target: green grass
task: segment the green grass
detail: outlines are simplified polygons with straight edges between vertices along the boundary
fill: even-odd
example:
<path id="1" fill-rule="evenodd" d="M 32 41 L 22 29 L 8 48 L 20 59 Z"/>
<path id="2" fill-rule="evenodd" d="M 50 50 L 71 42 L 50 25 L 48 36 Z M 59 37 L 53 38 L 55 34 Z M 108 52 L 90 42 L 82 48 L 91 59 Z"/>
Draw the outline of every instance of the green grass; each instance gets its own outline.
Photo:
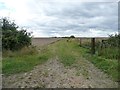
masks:
<path id="1" fill-rule="evenodd" d="M 68 66 L 72 65 L 75 61 L 76 57 L 74 56 L 73 51 L 71 48 L 74 46 L 70 44 L 72 43 L 66 43 L 66 41 L 64 41 L 57 44 L 57 49 L 58 53 L 57 54 L 62 63 L 66 66 Z"/>
<path id="2" fill-rule="evenodd" d="M 38 54 L 25 55 L 21 56 L 17 55 L 13 57 L 4 57 L 2 61 L 2 68 L 3 74 L 7 75 L 11 75 L 12 74 L 24 72 L 32 70 L 34 67 L 35 66 L 39 64 L 41 64 L 48 60 L 50 58 L 51 58 L 52 55 L 49 49 L 45 49 L 43 50 Z"/>
<path id="3" fill-rule="evenodd" d="M 117 47 L 109 47 L 105 48 L 98 50 L 98 55 L 107 59 L 116 59 L 117 60 L 119 55 L 119 51 L 118 53 L 119 48 Z"/>
<path id="4" fill-rule="evenodd" d="M 118 79 L 118 61 L 116 60 L 110 59 L 106 59 L 102 57 L 95 55 L 93 56 L 89 54 L 87 54 L 83 56 L 85 57 L 85 58 L 91 62 L 97 67 L 109 75 L 113 80 L 117 81 Z"/>
<path id="5" fill-rule="evenodd" d="M 71 66 L 77 61 L 75 60 L 79 60 L 77 59 L 80 58 L 82 54 L 85 50 L 86 49 L 82 49 L 80 46 L 79 48 L 79 46 L 75 40 L 73 38 L 71 41 L 67 42 L 67 39 L 62 40 L 60 42 L 56 43 L 55 43 L 53 47 L 56 48 L 57 53 L 56 51 L 56 53 L 62 63 L 66 66 Z M 80 52 L 80 47 L 82 50 Z"/>

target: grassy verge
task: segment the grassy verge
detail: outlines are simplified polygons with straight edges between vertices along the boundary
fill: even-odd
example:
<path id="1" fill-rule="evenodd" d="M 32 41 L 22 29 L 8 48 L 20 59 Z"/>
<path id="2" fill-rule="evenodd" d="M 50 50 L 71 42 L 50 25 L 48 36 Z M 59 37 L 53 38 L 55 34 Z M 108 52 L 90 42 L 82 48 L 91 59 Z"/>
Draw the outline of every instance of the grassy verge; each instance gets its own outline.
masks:
<path id="1" fill-rule="evenodd" d="M 90 61 L 97 67 L 106 73 L 116 81 L 118 80 L 118 61 L 116 60 L 110 59 L 106 59 L 102 57 L 100 57 L 96 55 L 92 56 L 88 54 L 87 55 L 86 53 L 85 58 Z"/>
<path id="2" fill-rule="evenodd" d="M 24 72 L 32 70 L 34 67 L 35 66 L 39 64 L 41 64 L 48 60 L 50 57 L 51 59 L 51 55 L 52 55 L 49 49 L 47 48 L 43 49 L 40 53 L 36 53 L 32 54 L 34 53 L 19 54 L 21 55 L 17 54 L 22 52 L 20 51 L 16 52 L 12 52 L 15 54 L 12 54 L 12 55 L 15 55 L 11 57 L 11 55 L 11 54 L 10 54 L 6 57 L 3 57 L 2 66 L 2 68 L 3 74 L 7 75 L 11 75 L 12 74 Z M 25 52 L 29 52 L 29 50 L 27 51 L 23 51 Z"/>
<path id="3" fill-rule="evenodd" d="M 98 49 L 98 55 L 104 58 L 109 59 L 116 59 L 117 60 L 119 56 L 119 50 L 118 52 L 119 48 L 117 47 L 106 47 L 108 48 Z"/>

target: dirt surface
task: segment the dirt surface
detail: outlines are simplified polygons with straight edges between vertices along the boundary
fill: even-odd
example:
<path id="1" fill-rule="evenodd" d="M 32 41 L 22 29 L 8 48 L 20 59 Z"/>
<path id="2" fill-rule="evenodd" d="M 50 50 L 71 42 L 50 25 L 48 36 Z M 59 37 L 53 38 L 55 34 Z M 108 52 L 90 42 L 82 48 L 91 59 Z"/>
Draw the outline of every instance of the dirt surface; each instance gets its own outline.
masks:
<path id="1" fill-rule="evenodd" d="M 94 66 L 93 64 L 86 60 L 82 60 L 82 62 L 82 63 L 86 63 L 85 65 L 85 69 L 83 66 L 79 67 L 79 69 L 76 69 L 74 64 L 74 67 L 64 67 L 62 63 L 60 63 L 60 60 L 56 57 L 54 58 L 49 60 L 45 63 L 41 65 L 36 66 L 32 71 L 25 73 L 13 75 L 7 77 L 3 76 L 3 88 L 28 88 L 32 87 L 33 88 L 66 88 L 117 88 L 117 83 L 114 82 L 107 77 L 107 75 L 106 75 Z M 87 73 L 85 76 L 85 72 L 82 71 L 87 71 Z M 81 62 L 77 62 L 80 63 L 81 63 Z"/>
<path id="2" fill-rule="evenodd" d="M 47 45 L 51 43 L 53 43 L 61 39 L 62 38 L 32 38 L 32 45 L 37 46 L 42 46 Z"/>

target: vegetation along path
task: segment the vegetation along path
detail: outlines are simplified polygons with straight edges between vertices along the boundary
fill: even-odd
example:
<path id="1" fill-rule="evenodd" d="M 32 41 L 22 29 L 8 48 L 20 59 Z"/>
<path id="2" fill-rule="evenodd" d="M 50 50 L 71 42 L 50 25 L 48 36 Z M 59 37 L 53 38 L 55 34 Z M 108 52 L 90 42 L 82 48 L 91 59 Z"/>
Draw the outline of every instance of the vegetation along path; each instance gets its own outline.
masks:
<path id="1" fill-rule="evenodd" d="M 99 69 L 93 65 L 90 61 L 83 58 L 83 55 L 87 50 L 78 46 L 78 43 L 76 43 L 76 40 L 72 39 L 69 41 L 65 40 L 61 40 L 42 49 L 40 49 L 39 54 L 42 53 L 46 52 L 47 55 L 42 55 L 46 57 L 46 58 L 49 57 L 47 61 L 45 62 L 36 66 L 33 67 L 35 68 L 24 73 L 23 72 L 15 74 L 3 75 L 3 87 L 16 88 L 16 87 L 27 88 L 31 87 L 36 88 L 42 87 L 49 88 L 115 88 L 117 87 L 117 83 L 110 78 L 109 76 Z M 46 59 L 39 56 L 39 59 Z"/>

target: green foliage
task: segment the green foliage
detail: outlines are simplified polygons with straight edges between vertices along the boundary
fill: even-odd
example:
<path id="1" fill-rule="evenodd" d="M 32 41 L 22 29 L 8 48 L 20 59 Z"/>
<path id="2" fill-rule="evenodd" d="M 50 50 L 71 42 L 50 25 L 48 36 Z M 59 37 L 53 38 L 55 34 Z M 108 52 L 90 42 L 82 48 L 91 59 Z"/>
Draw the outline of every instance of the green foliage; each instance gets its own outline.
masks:
<path id="1" fill-rule="evenodd" d="M 120 40 L 120 34 L 116 34 L 114 35 L 109 35 L 110 38 L 107 40 L 107 43 L 112 47 L 118 47 Z"/>
<path id="2" fill-rule="evenodd" d="M 107 59 L 112 59 L 116 60 L 120 58 L 119 51 L 120 53 L 119 49 L 120 51 L 119 47 L 120 49 L 120 34 L 117 34 L 113 35 L 109 35 L 109 38 L 107 39 L 108 38 L 104 39 L 106 38 L 101 39 L 103 38 L 99 39 L 96 38 L 95 45 L 95 50 L 97 55 Z M 85 41 L 83 38 L 81 47 L 83 47 L 89 49 L 90 49 L 89 52 L 91 52 L 91 43 L 91 39 L 87 39 L 89 40 L 85 39 Z"/>
<path id="3" fill-rule="evenodd" d="M 73 35 L 71 35 L 70 38 L 75 38 L 75 36 Z"/>
<path id="4" fill-rule="evenodd" d="M 119 54 L 119 46 L 120 38 L 120 34 L 117 34 L 113 35 L 109 35 L 108 41 L 107 39 L 104 43 L 101 43 L 101 45 L 104 44 L 102 48 L 99 47 L 95 50 L 98 50 L 98 55 L 107 59 L 117 59 L 115 60 L 119 59 L 120 55 Z"/>
<path id="5" fill-rule="evenodd" d="M 31 40 L 30 33 L 27 33 L 27 31 L 23 29 L 19 30 L 18 29 L 17 31 L 18 27 L 15 23 L 8 20 L 7 18 L 3 18 L 2 21 L 2 46 L 3 50 L 10 50 L 15 51 L 13 50 L 18 50 L 26 46 L 29 46 L 31 44 Z"/>

